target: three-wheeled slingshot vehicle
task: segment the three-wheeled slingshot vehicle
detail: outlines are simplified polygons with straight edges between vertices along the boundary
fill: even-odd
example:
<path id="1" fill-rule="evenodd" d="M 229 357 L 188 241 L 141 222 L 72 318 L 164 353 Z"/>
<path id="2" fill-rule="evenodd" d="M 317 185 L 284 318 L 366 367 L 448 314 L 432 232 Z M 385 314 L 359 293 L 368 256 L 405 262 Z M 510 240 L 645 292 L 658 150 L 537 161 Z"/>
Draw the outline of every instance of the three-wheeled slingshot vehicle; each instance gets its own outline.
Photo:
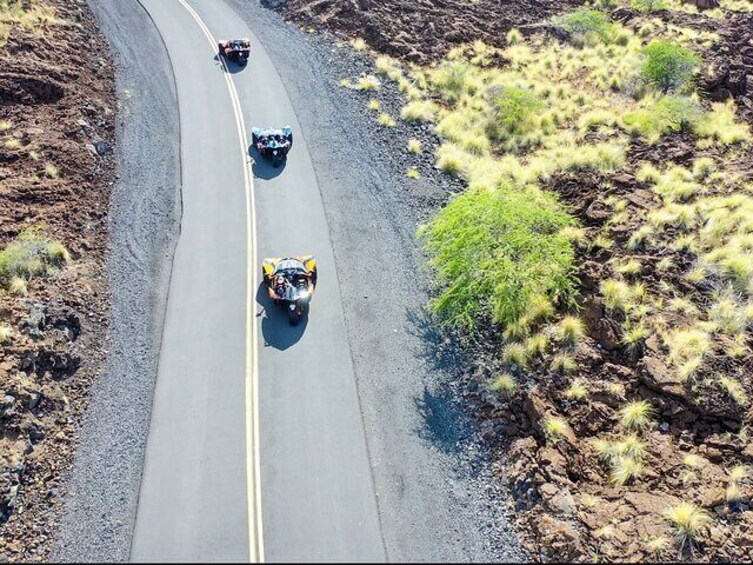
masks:
<path id="1" fill-rule="evenodd" d="M 218 43 L 218 47 L 219 55 L 236 62 L 243 67 L 247 64 L 250 53 L 250 40 L 246 38 L 242 39 L 226 40 L 220 40 Z"/>
<path id="2" fill-rule="evenodd" d="M 266 258 L 263 262 L 262 275 L 270 298 L 277 304 L 285 308 L 290 325 L 296 325 L 307 311 L 317 282 L 317 270 L 316 259 L 312 256 L 303 256 L 276 258 Z"/>
<path id="3" fill-rule="evenodd" d="M 269 128 L 258 128 L 256 127 L 252 129 L 252 144 L 262 156 L 271 160 L 274 167 L 276 167 L 285 160 L 289 151 L 292 146 L 293 138 L 292 128 L 287 126 L 279 129 Z"/>

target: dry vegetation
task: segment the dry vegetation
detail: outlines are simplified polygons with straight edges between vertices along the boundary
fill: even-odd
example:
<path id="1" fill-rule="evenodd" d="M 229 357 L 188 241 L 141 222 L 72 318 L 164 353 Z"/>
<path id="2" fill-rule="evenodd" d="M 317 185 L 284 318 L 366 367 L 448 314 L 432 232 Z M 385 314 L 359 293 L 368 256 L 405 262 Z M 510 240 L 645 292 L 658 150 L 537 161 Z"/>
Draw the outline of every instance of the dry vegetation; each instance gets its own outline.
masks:
<path id="1" fill-rule="evenodd" d="M 439 321 L 474 339 L 479 378 L 485 380 L 478 415 L 503 431 L 491 440 L 502 459 L 528 547 L 541 559 L 669 560 L 690 555 L 700 560 L 751 559 L 753 513 L 746 465 L 753 463 L 751 395 L 753 391 L 753 177 L 750 88 L 714 81 L 718 52 L 734 56 L 725 45 L 734 33 L 718 22 L 727 14 L 751 12 L 751 2 L 721 0 L 719 7 L 703 12 L 678 0 L 621 2 L 611 0 L 549 19 L 543 26 L 509 30 L 506 47 L 497 48 L 478 41 L 453 48 L 436 64 L 421 67 L 378 55 L 374 64 L 381 80 L 394 82 L 407 99 L 400 119 L 431 124 L 444 141 L 436 152 L 437 168 L 464 181 L 468 188 L 419 231 L 439 283 L 431 306 Z"/>

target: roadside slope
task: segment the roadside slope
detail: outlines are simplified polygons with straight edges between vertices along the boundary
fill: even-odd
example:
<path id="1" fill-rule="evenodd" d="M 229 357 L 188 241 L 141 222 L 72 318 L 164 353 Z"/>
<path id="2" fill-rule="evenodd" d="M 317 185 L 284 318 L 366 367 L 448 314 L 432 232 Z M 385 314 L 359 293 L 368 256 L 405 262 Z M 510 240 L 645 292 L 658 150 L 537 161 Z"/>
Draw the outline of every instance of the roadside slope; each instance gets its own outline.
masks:
<path id="1" fill-rule="evenodd" d="M 90 406 L 81 433 L 81 444 L 72 470 L 63 523 L 55 544 L 53 559 L 65 561 L 127 560 L 148 429 L 170 265 L 180 212 L 177 104 L 170 65 L 159 36 L 145 11 L 135 5 L 114 0 L 99 0 L 91 4 L 116 55 L 119 110 L 117 133 L 118 180 L 111 191 L 108 269 L 111 299 L 108 366 L 93 387 Z"/>

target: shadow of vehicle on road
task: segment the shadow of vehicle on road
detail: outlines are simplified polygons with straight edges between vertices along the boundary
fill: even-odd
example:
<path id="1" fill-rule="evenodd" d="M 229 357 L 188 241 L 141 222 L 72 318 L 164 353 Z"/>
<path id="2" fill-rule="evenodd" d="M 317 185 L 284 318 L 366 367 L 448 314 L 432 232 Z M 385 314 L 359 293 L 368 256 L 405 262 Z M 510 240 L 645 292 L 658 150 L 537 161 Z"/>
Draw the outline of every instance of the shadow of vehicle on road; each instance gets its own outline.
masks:
<path id="1" fill-rule="evenodd" d="M 263 157 L 254 145 L 250 145 L 248 151 L 248 153 L 253 159 L 252 171 L 255 177 L 264 180 L 270 180 L 280 175 L 285 168 L 287 163 L 287 158 L 283 160 L 278 167 L 274 167 L 270 160 Z"/>
<path id="2" fill-rule="evenodd" d="M 224 58 L 225 66 L 228 73 L 232 74 L 236 74 L 244 70 L 249 65 L 242 65 L 228 58 Z M 215 54 L 214 61 L 221 64 L 221 57 L 219 54 Z"/>
<path id="3" fill-rule="evenodd" d="M 257 290 L 256 301 L 262 308 L 256 316 L 263 316 L 261 326 L 262 334 L 264 341 L 264 346 L 280 350 L 285 350 L 299 342 L 305 332 L 308 322 L 309 315 L 307 311 L 297 325 L 291 325 L 288 320 L 287 313 L 275 303 L 268 295 L 266 286 L 262 281 Z"/>

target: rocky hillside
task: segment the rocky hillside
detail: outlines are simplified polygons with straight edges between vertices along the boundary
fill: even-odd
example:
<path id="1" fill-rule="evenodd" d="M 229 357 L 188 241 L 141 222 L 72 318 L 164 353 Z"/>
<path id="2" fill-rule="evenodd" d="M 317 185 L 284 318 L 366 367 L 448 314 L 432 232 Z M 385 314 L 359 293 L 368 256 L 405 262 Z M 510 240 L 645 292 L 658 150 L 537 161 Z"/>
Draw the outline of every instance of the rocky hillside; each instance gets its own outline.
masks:
<path id="1" fill-rule="evenodd" d="M 61 494 L 61 477 L 70 462 L 76 442 L 76 428 L 85 407 L 88 389 L 100 366 L 106 321 L 106 284 L 104 267 L 109 188 L 115 172 L 111 156 L 115 117 L 114 72 L 104 40 L 100 37 L 84 0 L 8 0 L 0 5 L 0 557 L 16 561 L 44 558 Z"/>

